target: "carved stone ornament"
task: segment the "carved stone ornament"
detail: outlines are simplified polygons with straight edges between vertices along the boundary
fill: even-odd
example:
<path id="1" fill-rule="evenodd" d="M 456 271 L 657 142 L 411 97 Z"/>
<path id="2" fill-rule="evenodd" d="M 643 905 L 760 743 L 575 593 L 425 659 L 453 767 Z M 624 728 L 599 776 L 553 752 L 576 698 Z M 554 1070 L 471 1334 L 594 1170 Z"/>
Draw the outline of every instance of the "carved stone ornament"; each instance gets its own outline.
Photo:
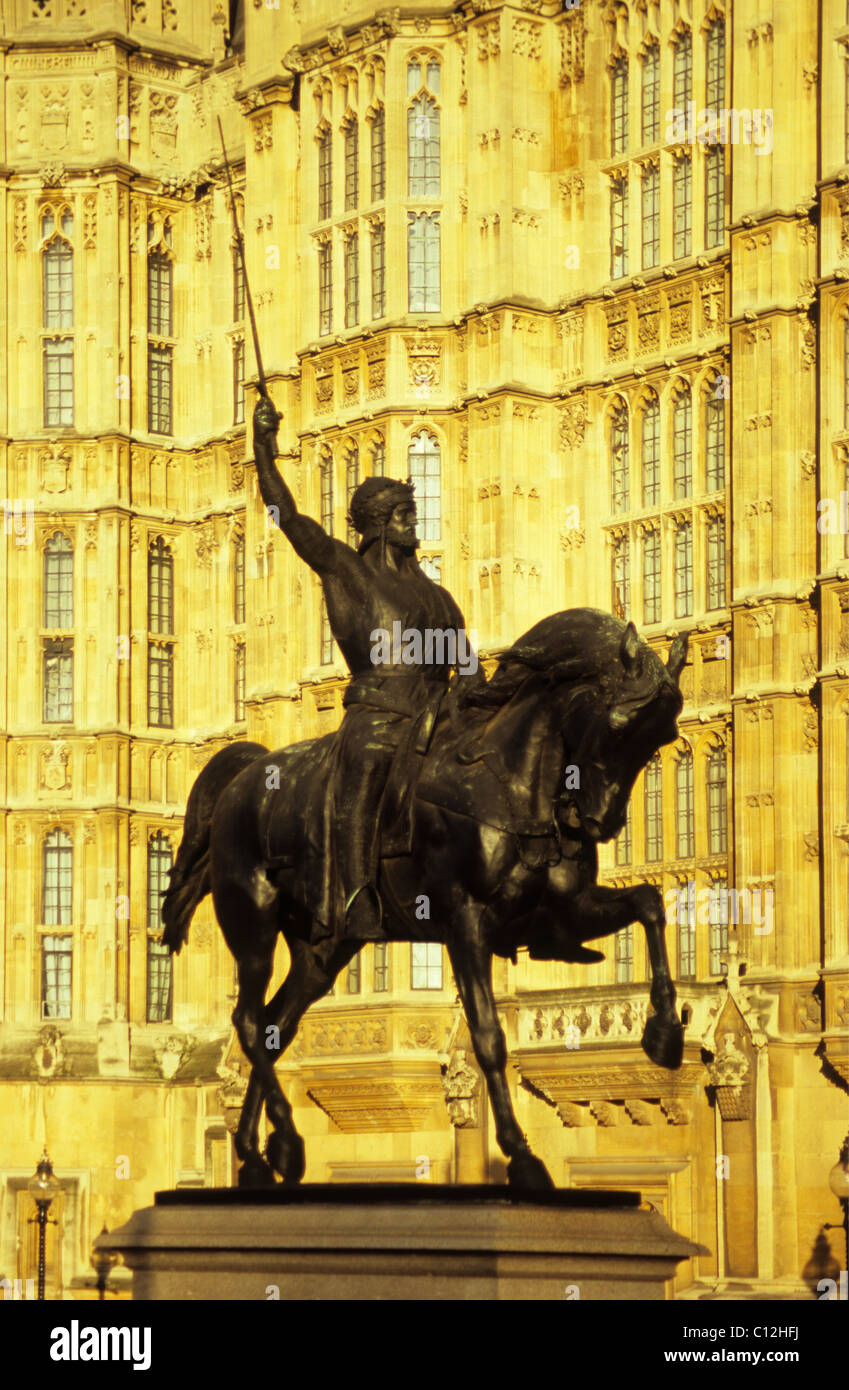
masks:
<path id="1" fill-rule="evenodd" d="M 42 753 L 40 776 L 41 786 L 45 789 L 52 791 L 57 791 L 71 787 L 68 770 L 69 755 L 67 745 L 63 740 L 58 740 Z"/>
<path id="2" fill-rule="evenodd" d="M 750 1087 L 746 1085 L 750 1070 L 750 1064 L 744 1053 L 737 1047 L 734 1032 L 728 1031 L 721 1034 L 719 1051 L 708 1069 L 710 1080 L 714 1088 L 721 1116 L 725 1120 L 736 1120 L 748 1118 L 751 1110 Z"/>
<path id="3" fill-rule="evenodd" d="M 59 1029 L 51 1024 L 41 1029 L 36 1046 L 32 1054 L 32 1063 L 37 1076 L 41 1079 L 46 1079 L 64 1075 L 69 1068 L 62 1044 L 62 1035 Z"/>
<path id="4" fill-rule="evenodd" d="M 154 1049 L 154 1055 L 157 1065 L 164 1080 L 172 1080 L 196 1046 L 195 1040 L 187 1035 L 171 1034 L 161 1044 Z"/>
<path id="5" fill-rule="evenodd" d="M 457 1128 L 473 1127 L 478 1125 L 476 1095 L 479 1080 L 477 1072 L 468 1062 L 466 1051 L 458 1050 L 453 1055 L 442 1077 L 442 1081 L 450 1122 Z"/>

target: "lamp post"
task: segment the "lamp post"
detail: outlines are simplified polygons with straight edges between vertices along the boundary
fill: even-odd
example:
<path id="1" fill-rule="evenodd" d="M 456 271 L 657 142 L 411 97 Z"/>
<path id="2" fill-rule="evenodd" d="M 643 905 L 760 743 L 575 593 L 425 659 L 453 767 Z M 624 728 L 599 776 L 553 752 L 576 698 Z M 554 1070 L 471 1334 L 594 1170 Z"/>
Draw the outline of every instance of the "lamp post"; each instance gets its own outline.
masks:
<path id="1" fill-rule="evenodd" d="M 831 1190 L 841 1203 L 843 1211 L 843 1223 L 826 1223 L 826 1229 L 838 1229 L 841 1225 L 844 1231 L 845 1241 L 846 1268 L 849 1269 L 849 1133 L 841 1148 L 838 1161 L 829 1172 L 828 1182 Z"/>
<path id="2" fill-rule="evenodd" d="M 98 1298 L 100 1302 L 104 1300 L 109 1275 L 117 1259 L 116 1253 L 94 1246 L 91 1261 L 97 1275 Z M 98 1238 L 108 1234 L 106 1226 L 104 1225 Z"/>
<path id="3" fill-rule="evenodd" d="M 51 1204 L 61 1190 L 61 1184 L 55 1176 L 45 1147 L 42 1157 L 38 1164 L 34 1175 L 27 1184 L 28 1192 L 36 1204 L 37 1210 L 36 1216 L 29 1218 L 29 1223 L 36 1222 L 38 1226 L 38 1241 L 37 1300 L 45 1300 L 45 1263 L 46 1229 L 48 1221 L 57 1224 L 54 1218 L 49 1218 L 48 1211 Z"/>

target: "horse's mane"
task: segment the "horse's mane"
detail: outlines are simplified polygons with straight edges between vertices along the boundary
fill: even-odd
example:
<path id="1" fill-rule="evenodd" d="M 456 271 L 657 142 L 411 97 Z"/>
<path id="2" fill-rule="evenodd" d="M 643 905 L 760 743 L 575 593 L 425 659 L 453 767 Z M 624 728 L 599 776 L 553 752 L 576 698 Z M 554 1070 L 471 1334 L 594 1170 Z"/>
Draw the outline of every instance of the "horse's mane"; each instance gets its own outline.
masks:
<path id="1" fill-rule="evenodd" d="M 531 628 L 500 656 L 498 667 L 488 681 L 482 680 L 470 690 L 464 703 L 494 712 L 508 703 L 531 676 L 543 677 L 551 686 L 564 681 L 574 684 L 594 683 L 606 688 L 620 685 L 622 678 L 620 650 L 627 624 L 602 610 L 587 608 L 575 608 L 550 615 Z M 644 672 L 648 678 L 644 687 L 646 703 L 656 695 L 664 679 L 664 665 L 644 643 L 640 641 Z"/>

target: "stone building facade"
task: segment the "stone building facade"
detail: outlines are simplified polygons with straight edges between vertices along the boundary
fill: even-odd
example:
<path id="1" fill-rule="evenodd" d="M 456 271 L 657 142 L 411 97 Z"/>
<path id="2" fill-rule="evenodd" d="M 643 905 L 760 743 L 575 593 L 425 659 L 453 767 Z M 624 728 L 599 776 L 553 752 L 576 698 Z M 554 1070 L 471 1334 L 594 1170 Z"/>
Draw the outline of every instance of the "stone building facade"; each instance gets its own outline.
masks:
<path id="1" fill-rule="evenodd" d="M 338 725 L 346 673 L 326 627 L 319 585 L 264 514 L 249 454 L 254 357 L 220 151 L 218 116 L 230 154 L 266 373 L 282 416 L 279 462 L 301 508 L 344 537 L 349 491 L 372 471 L 416 481 L 424 565 L 456 595 L 486 661 L 549 611 L 585 604 L 628 615 L 664 657 L 676 632 L 691 635 L 679 739 L 637 781 L 628 831 L 603 853 L 604 882 L 655 881 L 668 897 L 670 955 L 688 1030 L 684 1066 L 671 1076 L 650 1065 L 638 1044 L 647 1002 L 647 956 L 638 930 L 618 934 L 599 967 L 498 963 L 496 982 L 520 1121 L 559 1185 L 641 1188 L 679 1230 L 710 1248 L 677 1278 L 683 1297 L 731 1289 L 765 1297 L 805 1297 L 820 1226 L 838 1215 L 826 1181 L 846 1127 L 849 586 L 849 119 L 846 101 L 849 19 L 843 0 L 611 0 L 374 4 L 251 0 L 15 0 L 4 8 L 2 158 L 4 416 L 0 774 L 4 782 L 0 951 L 0 1278 L 32 1274 L 26 1183 L 45 1142 L 64 1187 L 49 1255 L 53 1292 L 84 1297 L 91 1240 L 165 1187 L 233 1181 L 230 1137 L 246 1076 L 232 1033 L 233 967 L 207 901 L 173 967 L 158 949 L 158 905 L 191 783 L 212 752 L 238 738 L 276 747 Z M 442 949 L 371 946 L 308 1016 L 280 1070 L 307 1142 L 308 1179 L 502 1180 L 504 1169 Z"/>

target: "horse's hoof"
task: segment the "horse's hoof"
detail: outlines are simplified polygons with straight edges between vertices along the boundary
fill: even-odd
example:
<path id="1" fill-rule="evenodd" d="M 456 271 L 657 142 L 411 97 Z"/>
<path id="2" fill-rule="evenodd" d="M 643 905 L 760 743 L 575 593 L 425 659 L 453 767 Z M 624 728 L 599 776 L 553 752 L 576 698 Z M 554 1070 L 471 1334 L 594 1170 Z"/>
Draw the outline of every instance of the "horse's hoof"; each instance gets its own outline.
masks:
<path id="1" fill-rule="evenodd" d="M 272 1170 L 262 1157 L 258 1153 L 245 1159 L 238 1173 L 238 1188 L 255 1189 L 272 1187 L 276 1184 Z"/>
<path id="2" fill-rule="evenodd" d="M 272 1132 L 268 1140 L 266 1153 L 271 1168 L 280 1175 L 285 1184 L 299 1184 L 305 1172 L 305 1151 L 303 1139 L 297 1133 L 288 1139 L 276 1132 Z"/>
<path id="3" fill-rule="evenodd" d="M 682 1064 L 684 1045 L 684 1029 L 678 1020 L 666 1021 L 655 1015 L 647 1020 L 642 1039 L 642 1045 L 649 1058 L 656 1064 L 670 1070 L 678 1069 Z"/>
<path id="4" fill-rule="evenodd" d="M 545 1166 L 539 1159 L 529 1151 L 514 1155 L 509 1161 L 507 1169 L 508 1186 L 533 1191 L 554 1190 L 554 1184 Z"/>

